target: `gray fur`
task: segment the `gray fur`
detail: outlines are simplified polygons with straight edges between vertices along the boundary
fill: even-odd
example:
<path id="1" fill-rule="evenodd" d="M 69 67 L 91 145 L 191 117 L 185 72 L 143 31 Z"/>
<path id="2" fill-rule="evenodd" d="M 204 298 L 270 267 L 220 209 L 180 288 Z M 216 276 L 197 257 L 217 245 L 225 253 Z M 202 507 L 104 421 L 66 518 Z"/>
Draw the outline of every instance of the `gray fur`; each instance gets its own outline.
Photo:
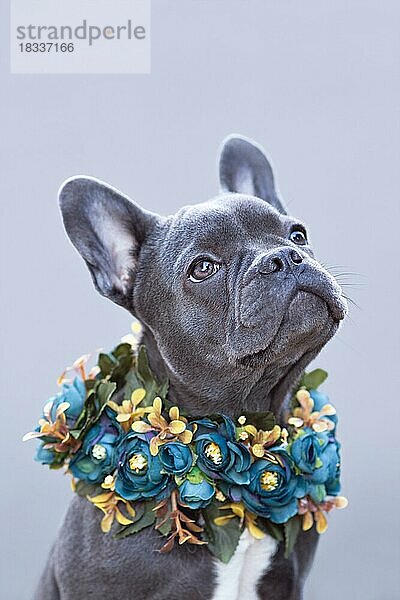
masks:
<path id="1" fill-rule="evenodd" d="M 152 368 L 159 378 L 169 377 L 170 398 L 189 414 L 221 412 L 235 416 L 244 410 L 273 410 L 280 415 L 302 371 L 334 334 L 346 312 L 346 305 L 336 281 L 316 260 L 310 245 L 298 246 L 289 239 L 291 228 L 300 222 L 287 215 L 277 194 L 271 167 L 261 148 L 249 140 L 236 136 L 227 139 L 220 156 L 220 175 L 222 194 L 205 203 L 183 208 L 175 216 L 161 217 L 148 213 L 109 186 L 91 178 L 80 177 L 67 181 L 60 191 L 60 206 L 68 235 L 87 263 L 97 289 L 104 295 L 125 307 L 141 320 Z M 215 585 L 214 560 L 204 547 L 182 546 L 165 555 L 159 554 L 160 538 L 151 528 L 119 542 L 100 532 L 100 512 L 83 499 L 74 498 L 38 588 L 36 600 L 73 600 L 88 598 L 147 600 L 193 598 L 211 599 Z M 279 548 L 271 568 L 259 584 L 259 597 L 271 600 L 298 600 L 315 551 L 317 535 L 309 533 L 300 536 L 290 560 L 283 558 L 283 549 Z M 201 282 L 191 282 L 187 270 L 196 256 L 208 256 L 222 265 L 214 275 Z"/>

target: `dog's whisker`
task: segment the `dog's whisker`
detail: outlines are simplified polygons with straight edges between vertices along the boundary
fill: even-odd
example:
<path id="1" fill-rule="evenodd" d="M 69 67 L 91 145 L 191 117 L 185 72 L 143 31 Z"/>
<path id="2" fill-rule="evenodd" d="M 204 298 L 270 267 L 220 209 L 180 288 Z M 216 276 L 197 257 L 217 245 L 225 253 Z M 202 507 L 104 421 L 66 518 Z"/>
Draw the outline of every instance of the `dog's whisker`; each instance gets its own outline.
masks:
<path id="1" fill-rule="evenodd" d="M 345 278 L 347 280 L 349 278 L 358 277 L 351 273 L 339 273 L 337 274 L 333 274 L 333 276 L 337 279 L 341 278 Z"/>
<path id="2" fill-rule="evenodd" d="M 348 265 L 342 265 L 336 264 L 338 265 L 326 265 L 325 264 L 326 268 L 333 269 L 339 269 L 350 270 L 352 267 Z"/>
<path id="3" fill-rule="evenodd" d="M 343 297 L 354 306 L 358 309 L 361 310 L 361 308 L 353 299 L 348 296 L 344 294 L 342 294 Z"/>
<path id="4" fill-rule="evenodd" d="M 351 267 L 344 265 L 326 265 L 322 263 L 321 264 L 328 270 L 332 273 L 339 271 L 343 273 L 358 277 L 365 278 L 365 274 L 354 271 L 351 270 Z"/>
<path id="5" fill-rule="evenodd" d="M 343 345 L 347 348 L 351 350 L 352 352 L 359 353 L 359 349 L 356 347 L 348 343 L 348 341 L 344 339 L 339 331 L 335 339 L 337 339 L 339 343 Z M 351 320 L 354 325 L 356 324 L 354 320 Z"/>

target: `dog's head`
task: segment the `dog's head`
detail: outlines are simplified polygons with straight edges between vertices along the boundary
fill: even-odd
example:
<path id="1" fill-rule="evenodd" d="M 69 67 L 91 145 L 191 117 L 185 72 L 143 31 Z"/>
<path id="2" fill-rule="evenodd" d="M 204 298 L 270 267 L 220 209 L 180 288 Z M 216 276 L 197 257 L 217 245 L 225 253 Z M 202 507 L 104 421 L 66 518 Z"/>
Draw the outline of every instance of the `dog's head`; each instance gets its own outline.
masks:
<path id="1" fill-rule="evenodd" d="M 135 314 L 142 322 L 169 377 L 177 388 L 208 403 L 218 397 L 216 408 L 227 410 L 230 402 L 240 403 L 258 385 L 265 397 L 274 389 L 286 391 L 307 364 L 335 333 L 346 312 L 346 305 L 337 282 L 314 257 L 305 224 L 287 214 L 277 194 L 271 167 L 262 149 L 245 138 L 231 136 L 223 145 L 219 161 L 221 194 L 208 202 L 185 207 L 173 216 L 163 217 L 145 211 L 113 188 L 93 178 L 78 177 L 68 180 L 60 190 L 60 203 L 66 230 L 72 242 L 87 263 L 98 291 Z"/>

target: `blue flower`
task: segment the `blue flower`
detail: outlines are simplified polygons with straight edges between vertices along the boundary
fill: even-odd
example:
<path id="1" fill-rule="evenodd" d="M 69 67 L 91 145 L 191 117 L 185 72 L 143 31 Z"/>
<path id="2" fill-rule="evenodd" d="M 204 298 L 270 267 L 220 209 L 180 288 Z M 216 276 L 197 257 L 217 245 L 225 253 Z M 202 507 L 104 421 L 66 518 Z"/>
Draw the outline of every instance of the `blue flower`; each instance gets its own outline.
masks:
<path id="1" fill-rule="evenodd" d="M 328 492 L 331 496 L 336 489 L 336 494 L 340 492 L 339 475 L 339 445 L 332 434 L 328 432 L 318 433 L 309 428 L 302 429 L 298 436 L 291 445 L 290 449 L 290 453 L 296 466 L 299 468 L 307 485 L 306 493 L 310 495 L 316 501 L 321 502 Z M 327 483 L 330 491 L 327 492 L 326 487 Z"/>
<path id="2" fill-rule="evenodd" d="M 251 512 L 267 518 L 276 523 L 284 523 L 297 513 L 297 498 L 305 496 L 305 487 L 303 481 L 294 472 L 291 458 L 283 448 L 272 448 L 264 459 L 256 460 L 250 468 L 250 484 L 242 488 L 242 497 L 246 506 Z"/>
<path id="3" fill-rule="evenodd" d="M 336 439 L 332 438 L 327 449 L 327 454 L 330 456 L 329 473 L 327 481 L 325 483 L 326 494 L 332 496 L 338 496 L 341 490 L 340 477 L 341 464 L 340 449 L 340 443 Z"/>
<path id="4" fill-rule="evenodd" d="M 44 448 L 45 443 L 40 443 L 37 448 L 35 455 L 34 460 L 44 465 L 51 465 L 54 461 L 55 457 L 55 453 L 52 450 Z"/>
<path id="5" fill-rule="evenodd" d="M 193 462 L 193 457 L 191 451 L 187 445 L 179 442 L 171 442 L 160 446 L 158 455 L 164 471 L 172 475 L 181 476 L 188 472 L 192 466 Z"/>
<path id="6" fill-rule="evenodd" d="M 116 467 L 117 460 L 116 447 L 119 441 L 121 434 L 121 430 L 117 422 L 112 419 L 112 412 L 106 409 L 98 421 L 88 432 L 85 436 L 82 447 L 77 453 L 71 461 L 69 467 L 74 477 L 93 483 L 102 481 L 106 475 L 110 474 Z"/>
<path id="7" fill-rule="evenodd" d="M 314 403 L 313 410 L 320 412 L 323 406 L 330 403 L 328 396 L 316 390 L 309 390 L 309 393 Z M 326 416 L 323 417 L 330 420 L 334 423 L 335 427 L 332 431 L 335 431 L 338 420 L 338 418 L 336 414 L 332 415 Z"/>
<path id="8" fill-rule="evenodd" d="M 248 449 L 242 444 L 236 441 L 236 429 L 232 420 L 224 416 L 221 424 L 218 425 L 212 422 L 203 421 L 199 421 L 200 425 L 199 432 L 195 437 L 196 445 L 196 452 L 198 455 L 198 465 L 204 472 L 214 479 L 221 479 L 233 485 L 244 485 L 250 483 L 249 469 L 251 462 L 251 455 Z"/>
<path id="9" fill-rule="evenodd" d="M 67 421 L 67 425 L 71 428 L 73 426 L 83 410 L 86 394 L 86 389 L 84 381 L 77 376 L 72 383 L 65 383 L 63 384 L 60 392 L 55 396 L 49 400 L 53 402 L 50 414 L 53 421 L 55 421 L 57 408 L 61 403 L 68 402 L 70 406 L 64 412 Z"/>
<path id="10" fill-rule="evenodd" d="M 116 492 L 123 498 L 132 501 L 154 497 L 156 496 L 160 498 L 167 495 L 170 476 L 162 472 L 163 466 L 158 456 L 152 456 L 150 452 L 149 443 L 146 435 L 138 434 L 134 432 L 129 432 L 121 441 L 118 447 L 118 472 L 115 487 Z"/>
<path id="11" fill-rule="evenodd" d="M 214 486 L 210 484 L 197 466 L 195 466 L 187 475 L 184 481 L 178 488 L 181 502 L 185 505 L 194 510 L 208 506 L 213 498 L 215 491 Z"/>
<path id="12" fill-rule="evenodd" d="M 303 428 L 299 433 L 297 437 L 290 446 L 290 453 L 296 465 L 303 474 L 307 476 L 307 480 L 316 483 L 324 483 L 328 477 L 329 460 L 324 456 L 324 452 L 328 445 L 329 437 L 326 432 L 318 433 L 309 428 Z"/>

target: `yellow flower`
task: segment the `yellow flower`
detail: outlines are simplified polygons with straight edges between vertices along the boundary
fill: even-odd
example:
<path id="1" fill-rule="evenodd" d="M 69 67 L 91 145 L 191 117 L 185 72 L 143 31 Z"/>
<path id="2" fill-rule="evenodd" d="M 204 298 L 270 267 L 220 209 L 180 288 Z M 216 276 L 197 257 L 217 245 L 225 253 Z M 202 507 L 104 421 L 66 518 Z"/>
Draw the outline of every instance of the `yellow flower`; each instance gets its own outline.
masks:
<path id="1" fill-rule="evenodd" d="M 252 425 L 245 425 L 239 433 L 239 439 L 244 441 L 250 436 L 250 450 L 255 458 L 260 458 L 264 457 L 267 450 L 278 442 L 286 442 L 287 438 L 287 433 L 286 429 L 282 429 L 279 425 L 275 425 L 272 430 L 266 431 L 258 430 Z"/>
<path id="2" fill-rule="evenodd" d="M 245 516 L 245 523 L 247 528 L 252 536 L 256 539 L 260 539 L 264 538 L 266 534 L 256 525 L 257 517 L 256 515 L 250 512 L 246 511 Z"/>
<path id="3" fill-rule="evenodd" d="M 279 480 L 278 479 L 278 473 L 269 471 L 265 470 L 267 471 L 263 471 L 260 477 L 261 484 L 261 488 L 266 491 L 271 491 L 275 490 L 278 485 Z"/>
<path id="4" fill-rule="evenodd" d="M 246 510 L 242 502 L 235 502 L 219 507 L 222 510 L 231 510 L 231 513 L 215 518 L 214 523 L 218 526 L 223 526 L 229 522 L 232 518 L 239 517 L 241 525 L 244 521 L 244 523 L 252 536 L 256 539 L 262 539 L 266 535 L 256 524 L 257 516 Z"/>
<path id="5" fill-rule="evenodd" d="M 70 402 L 63 402 L 59 404 L 56 410 L 54 421 L 52 420 L 51 413 L 53 405 L 53 399 L 44 406 L 43 413 L 43 417 L 39 421 L 40 431 L 29 432 L 23 436 L 23 441 L 44 437 L 49 437 L 54 439 L 55 441 L 45 445 L 59 452 L 64 452 L 70 449 L 77 450 L 81 442 L 75 439 L 70 433 L 66 420 L 65 412 L 70 406 Z"/>
<path id="6" fill-rule="evenodd" d="M 124 504 L 126 510 L 131 517 L 135 517 L 135 511 L 128 501 L 119 496 L 113 491 L 109 491 L 93 497 L 87 496 L 87 499 L 91 502 L 105 514 L 101 521 L 101 528 L 104 533 L 109 532 L 115 519 L 122 525 L 130 525 L 133 521 L 125 516 L 121 511 L 118 505 L 120 502 Z"/>
<path id="7" fill-rule="evenodd" d="M 223 456 L 220 448 L 217 443 L 211 442 L 209 443 L 208 443 L 204 450 L 204 453 L 206 457 L 210 460 L 216 465 L 220 465 L 223 459 Z"/>
<path id="8" fill-rule="evenodd" d="M 226 500 L 226 496 L 222 493 L 222 491 L 217 489 L 215 495 L 216 500 L 220 502 L 224 502 Z"/>
<path id="9" fill-rule="evenodd" d="M 158 453 L 159 447 L 164 444 L 173 441 L 179 441 L 185 444 L 189 444 L 192 440 L 193 436 L 193 432 L 187 428 L 187 420 L 180 415 L 178 406 L 171 407 L 169 411 L 169 423 L 162 415 L 162 403 L 161 398 L 156 397 L 147 417 L 149 423 L 142 421 L 136 421 L 131 424 L 131 429 L 138 433 L 145 433 L 151 431 L 158 432 L 150 441 L 150 453 L 155 457 Z"/>
<path id="10" fill-rule="evenodd" d="M 220 507 L 218 508 L 221 510 L 231 510 L 231 514 L 227 514 L 214 519 L 214 523 L 219 526 L 223 526 L 231 519 L 238 516 L 240 520 L 243 521 L 245 514 L 245 510 L 244 506 L 242 502 L 233 502 Z"/>
<path id="11" fill-rule="evenodd" d="M 348 504 L 348 500 L 343 496 L 336 496 L 338 497 L 329 498 L 318 504 L 314 502 L 309 498 L 303 498 L 299 500 L 298 514 L 302 517 L 302 528 L 304 532 L 312 528 L 315 520 L 316 527 L 316 531 L 320 534 L 324 533 L 328 527 L 328 523 L 325 514 L 329 512 L 334 508 L 341 509 L 346 508 Z"/>
<path id="12" fill-rule="evenodd" d="M 107 475 L 104 480 L 101 486 L 103 489 L 107 489 L 113 491 L 115 490 L 115 477 L 112 475 Z"/>
<path id="13" fill-rule="evenodd" d="M 314 406 L 314 402 L 309 392 L 304 389 L 300 389 L 296 394 L 296 398 L 300 405 L 293 410 L 293 416 L 288 419 L 288 423 L 297 428 L 306 427 L 312 428 L 315 432 L 322 432 L 334 429 L 335 425 L 328 417 L 336 414 L 335 408 L 330 404 L 325 404 L 320 411 L 313 411 Z"/>
<path id="14" fill-rule="evenodd" d="M 117 414 L 116 420 L 120 423 L 122 428 L 125 432 L 129 431 L 133 422 L 141 418 L 154 409 L 151 407 L 141 407 L 139 406 L 147 394 L 145 388 L 137 388 L 132 392 L 130 400 L 123 400 L 122 404 L 120 405 L 111 400 L 107 403 L 109 407 L 113 409 Z"/>

